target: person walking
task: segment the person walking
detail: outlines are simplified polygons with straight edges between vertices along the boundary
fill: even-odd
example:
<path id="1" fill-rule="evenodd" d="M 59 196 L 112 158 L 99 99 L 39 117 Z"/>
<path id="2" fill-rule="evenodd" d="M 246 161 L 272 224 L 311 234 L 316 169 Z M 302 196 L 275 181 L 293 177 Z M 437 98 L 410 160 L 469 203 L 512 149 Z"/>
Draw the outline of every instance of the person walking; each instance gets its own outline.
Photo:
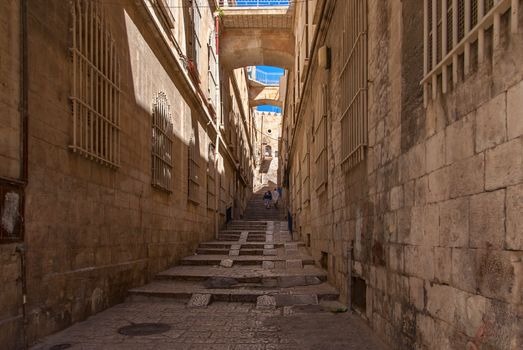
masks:
<path id="1" fill-rule="evenodd" d="M 278 209 L 278 203 L 280 194 L 277 188 L 275 188 L 272 192 L 272 200 L 275 209 Z"/>
<path id="2" fill-rule="evenodd" d="M 268 209 L 270 208 L 270 204 L 272 199 L 272 195 L 270 190 L 269 190 L 265 192 L 263 197 L 264 201 L 264 202 L 266 209 Z"/>

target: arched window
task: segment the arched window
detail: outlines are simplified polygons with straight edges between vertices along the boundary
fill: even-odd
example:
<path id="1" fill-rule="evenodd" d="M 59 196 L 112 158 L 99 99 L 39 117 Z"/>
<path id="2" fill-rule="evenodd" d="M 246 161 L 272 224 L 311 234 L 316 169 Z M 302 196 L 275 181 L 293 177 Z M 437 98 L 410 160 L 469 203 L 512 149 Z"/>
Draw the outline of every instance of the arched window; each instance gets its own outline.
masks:
<path id="1" fill-rule="evenodd" d="M 172 190 L 172 175 L 173 161 L 172 156 L 173 134 L 173 125 L 171 117 L 170 108 L 165 93 L 161 92 L 154 99 L 152 114 L 152 186 L 171 192 Z"/>
<path id="2" fill-rule="evenodd" d="M 272 147 L 270 145 L 266 145 L 265 148 L 265 156 L 268 157 L 272 157 Z"/>

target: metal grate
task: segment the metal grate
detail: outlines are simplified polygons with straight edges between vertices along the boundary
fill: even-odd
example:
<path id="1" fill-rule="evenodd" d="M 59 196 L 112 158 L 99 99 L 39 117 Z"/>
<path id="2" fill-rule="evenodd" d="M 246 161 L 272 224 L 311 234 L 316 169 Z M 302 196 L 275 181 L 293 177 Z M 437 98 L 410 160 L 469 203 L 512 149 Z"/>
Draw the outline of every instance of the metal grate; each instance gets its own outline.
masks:
<path id="1" fill-rule="evenodd" d="M 208 95 L 209 101 L 212 105 L 215 111 L 218 112 L 219 95 L 218 82 L 218 66 L 216 50 L 216 35 L 214 29 L 209 37 L 208 52 Z"/>
<path id="2" fill-rule="evenodd" d="M 193 40 L 192 44 L 193 48 L 193 61 L 197 68 L 200 63 L 200 54 L 202 45 L 200 38 L 201 17 L 200 4 L 200 0 L 192 0 L 192 28 Z"/>
<path id="3" fill-rule="evenodd" d="M 169 104 L 165 93 L 161 92 L 155 97 L 153 105 L 152 120 L 152 186 L 171 192 L 172 190 L 173 153 L 172 149 L 173 143 L 173 124 Z"/>
<path id="4" fill-rule="evenodd" d="M 485 58 L 485 31 L 493 27 L 492 46 L 495 50 L 498 46 L 500 36 L 501 16 L 510 9 L 511 21 L 511 33 L 518 33 L 518 20 L 519 0 L 424 0 L 424 77 L 422 81 L 424 94 L 424 102 L 427 106 L 429 87 L 432 91 L 432 98 L 436 99 L 438 87 L 438 78 L 441 74 L 441 93 L 446 93 L 448 89 L 447 85 L 449 70 L 451 66 L 452 82 L 457 85 L 458 79 L 458 56 L 463 55 L 463 71 L 465 77 L 470 72 L 472 44 L 477 41 L 477 51 L 478 63 L 482 63 Z M 434 23 L 434 17 L 441 18 L 442 23 Z M 437 31 L 437 35 L 433 34 Z"/>
<path id="5" fill-rule="evenodd" d="M 318 89 L 318 103 L 316 103 L 317 109 L 315 118 L 314 133 L 314 158 L 316 173 L 315 180 L 316 178 L 315 187 L 316 191 L 327 182 L 327 127 L 326 127 L 328 111 L 328 102 L 327 85 L 322 83 L 321 89 Z"/>
<path id="6" fill-rule="evenodd" d="M 341 122 L 342 144 L 342 164 L 344 171 L 352 168 L 364 159 L 367 142 L 367 0 L 355 0 L 343 2 L 344 8 L 342 42 L 342 66 L 340 76 L 342 95 L 342 111 Z"/>
<path id="7" fill-rule="evenodd" d="M 188 199 L 195 203 L 199 203 L 199 172 L 200 166 L 198 161 L 199 157 L 199 149 L 196 137 L 194 135 L 190 140 L 188 150 L 188 168 L 189 172 L 188 181 Z"/>
<path id="8" fill-rule="evenodd" d="M 307 152 L 304 156 L 302 161 L 303 177 L 303 190 L 302 195 L 303 205 L 306 206 L 309 204 L 310 200 L 310 158 L 309 151 L 310 145 L 307 145 Z"/>
<path id="9" fill-rule="evenodd" d="M 117 53 L 117 49 L 101 7 L 98 1 L 90 0 L 73 0 L 72 5 L 72 17 L 73 21 L 72 32 L 73 85 L 72 84 L 73 137 L 71 149 L 88 158 L 110 167 L 117 168 L 120 163 L 120 66 Z"/>
<path id="10" fill-rule="evenodd" d="M 215 159 L 216 155 L 215 148 L 214 144 L 210 143 L 208 149 L 208 155 L 207 178 L 207 208 L 213 210 L 215 209 L 216 205 L 216 194 L 215 196 L 216 191 L 215 186 L 216 186 L 215 179 Z"/>

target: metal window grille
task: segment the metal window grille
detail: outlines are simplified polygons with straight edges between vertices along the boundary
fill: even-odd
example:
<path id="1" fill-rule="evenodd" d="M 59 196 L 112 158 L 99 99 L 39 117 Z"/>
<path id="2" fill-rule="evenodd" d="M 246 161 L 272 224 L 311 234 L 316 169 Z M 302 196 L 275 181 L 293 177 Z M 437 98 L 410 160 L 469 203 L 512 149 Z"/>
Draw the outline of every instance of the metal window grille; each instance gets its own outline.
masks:
<path id="1" fill-rule="evenodd" d="M 188 197 L 192 202 L 199 203 L 199 173 L 200 167 L 198 159 L 199 159 L 199 149 L 198 144 L 194 135 L 189 142 L 188 155 L 188 168 L 189 172 L 188 181 Z"/>
<path id="2" fill-rule="evenodd" d="M 194 63 L 197 67 L 200 62 L 200 55 L 202 44 L 199 36 L 200 34 L 201 13 L 200 8 L 199 0 L 193 0 L 192 3 L 193 35 L 193 41 Z"/>
<path id="3" fill-rule="evenodd" d="M 154 99 L 152 114 L 152 186 L 171 192 L 172 188 L 173 154 L 172 148 L 173 146 L 173 123 L 169 104 L 165 93 L 161 92 Z"/>
<path id="4" fill-rule="evenodd" d="M 299 152 L 297 155 L 297 163 L 295 177 L 296 198 L 296 209 L 299 210 L 302 208 L 302 178 L 301 169 L 302 165 L 300 160 L 301 158 Z"/>
<path id="5" fill-rule="evenodd" d="M 367 0 L 355 0 L 342 3 L 344 8 L 341 59 L 342 66 L 340 76 L 342 95 L 342 111 L 341 122 L 342 144 L 342 164 L 344 171 L 352 168 L 364 159 L 367 142 Z"/>
<path id="6" fill-rule="evenodd" d="M 424 77 L 422 81 L 425 107 L 428 102 L 429 91 L 431 91 L 433 100 L 437 97 L 438 87 L 438 77 L 441 76 L 441 92 L 445 94 L 448 90 L 449 73 L 453 84 L 458 84 L 458 56 L 463 55 L 463 68 L 465 76 L 470 72 L 471 60 L 471 48 L 473 43 L 477 42 L 477 57 L 480 64 L 485 60 L 485 32 L 492 27 L 493 31 L 492 45 L 495 50 L 498 46 L 500 34 L 501 16 L 510 9 L 511 13 L 511 33 L 518 33 L 518 20 L 519 0 L 424 0 Z M 439 18 L 439 22 L 434 21 L 433 18 Z"/>
<path id="7" fill-rule="evenodd" d="M 115 168 L 120 165 L 120 67 L 115 43 L 102 9 L 98 1 L 90 0 L 73 0 L 71 4 L 72 14 L 72 45 L 71 49 L 73 64 L 72 104 L 73 120 L 73 138 L 70 147 L 73 151 L 107 166 Z"/>
<path id="8" fill-rule="evenodd" d="M 303 205 L 304 207 L 308 205 L 310 201 L 310 163 L 309 146 L 307 146 L 307 153 L 304 155 L 302 163 L 303 175 L 303 182 L 302 195 Z"/>
<path id="9" fill-rule="evenodd" d="M 315 160 L 314 158 L 316 173 L 316 178 L 315 189 L 318 190 L 327 182 L 328 167 L 327 158 L 327 126 L 328 104 L 327 84 L 322 84 L 321 89 L 318 89 L 318 101 L 316 104 L 317 108 L 314 120 L 315 123 L 314 128 L 314 136 Z"/>
<path id="10" fill-rule="evenodd" d="M 225 175 L 221 175 L 220 178 L 220 196 L 219 207 L 220 205 L 219 211 L 221 215 L 225 215 L 226 214 L 227 204 L 226 199 L 228 198 L 227 191 L 228 186 L 227 185 L 227 179 Z"/>
<path id="11" fill-rule="evenodd" d="M 218 91 L 219 93 L 218 84 L 218 66 L 216 52 L 216 43 L 215 32 L 213 31 L 210 36 L 209 40 L 208 51 L 208 95 L 209 101 L 212 105 L 215 111 L 218 111 L 218 104 L 219 98 Z"/>
<path id="12" fill-rule="evenodd" d="M 214 144 L 210 143 L 208 149 L 208 155 L 207 178 L 207 208 L 213 210 L 215 209 L 216 205 L 215 200 L 216 202 L 215 177 L 215 156 L 216 158 L 215 148 Z"/>

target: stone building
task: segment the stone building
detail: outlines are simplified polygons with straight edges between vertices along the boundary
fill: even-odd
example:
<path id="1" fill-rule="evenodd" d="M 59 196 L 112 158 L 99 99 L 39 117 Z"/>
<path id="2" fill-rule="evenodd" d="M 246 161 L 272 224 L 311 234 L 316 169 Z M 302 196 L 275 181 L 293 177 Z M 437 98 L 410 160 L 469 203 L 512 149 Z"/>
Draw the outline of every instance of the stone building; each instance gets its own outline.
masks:
<path id="1" fill-rule="evenodd" d="M 523 345 L 523 201 L 523 45 L 521 1 L 451 1 L 313 0 L 296 2 L 294 24 L 295 64 L 289 71 L 285 95 L 280 164 L 282 181 L 292 213 L 295 233 L 307 242 L 315 259 L 328 269 L 330 281 L 339 288 L 344 299 L 379 333 L 400 349 L 520 349 Z"/>
<path id="2" fill-rule="evenodd" d="M 266 186 L 271 183 L 274 185 L 278 183 L 278 172 L 279 142 L 282 117 L 281 113 L 273 112 L 268 112 L 254 111 L 254 119 L 256 122 L 258 138 L 257 136 L 256 152 L 258 161 L 258 165 L 255 183 L 255 187 Z"/>
<path id="3" fill-rule="evenodd" d="M 229 220 L 242 218 L 254 187 L 269 180 L 281 184 L 294 237 L 303 240 L 315 263 L 327 270 L 328 281 L 339 290 L 343 301 L 396 349 L 522 349 L 523 343 L 523 58 L 522 0 L 277 0 L 264 9 L 240 6 L 252 0 L 45 0 L 0 0 L 0 321 L 1 348 L 19 349 L 123 300 L 129 288 L 143 285 L 155 275 L 193 253 L 200 242 L 213 239 Z M 278 86 L 251 79 L 253 65 L 269 65 L 286 69 Z M 267 229 L 275 224 L 235 222 L 242 232 L 232 234 L 247 242 L 246 226 Z M 253 110 L 264 103 L 282 107 L 282 114 L 262 114 Z M 302 258 L 285 261 L 285 267 L 304 269 Z M 297 254 L 298 242 L 282 246 L 283 251 Z M 277 249 L 263 247 L 262 253 L 278 254 Z M 264 239 L 271 235 L 262 230 L 254 234 Z"/>
<path id="4" fill-rule="evenodd" d="M 156 273 L 192 253 L 199 241 L 212 238 L 226 219 L 240 216 L 252 191 L 254 159 L 252 116 L 248 104 L 246 72 L 242 69 L 223 71 L 220 67 L 215 0 L 109 1 L 73 0 L 8 0 L 0 2 L 0 280 L 0 342 L 2 349 L 18 349 L 38 338 L 64 328 L 122 300 L 129 287 L 142 285 Z"/>

